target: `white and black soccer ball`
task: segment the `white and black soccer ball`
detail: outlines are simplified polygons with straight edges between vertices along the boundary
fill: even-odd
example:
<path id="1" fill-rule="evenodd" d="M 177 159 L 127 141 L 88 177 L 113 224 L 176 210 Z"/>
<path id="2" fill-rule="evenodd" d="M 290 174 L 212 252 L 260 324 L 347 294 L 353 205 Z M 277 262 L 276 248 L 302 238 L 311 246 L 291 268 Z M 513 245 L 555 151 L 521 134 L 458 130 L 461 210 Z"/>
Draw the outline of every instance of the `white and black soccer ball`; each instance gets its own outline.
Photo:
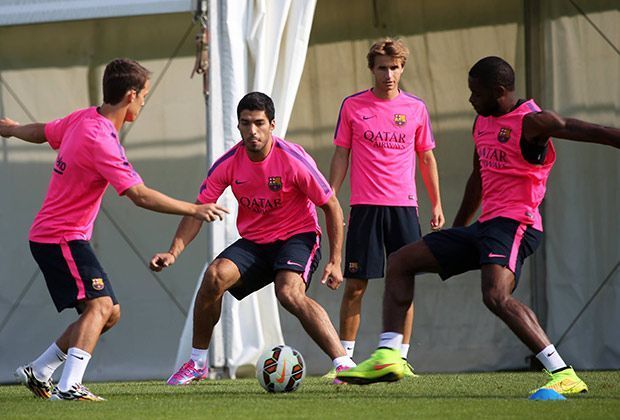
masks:
<path id="1" fill-rule="evenodd" d="M 259 358 L 256 367 L 256 376 L 260 384 L 266 391 L 275 393 L 284 392 L 291 392 L 297 390 L 301 384 L 305 376 L 305 362 L 300 352 L 286 345 L 279 345 L 264 352 Z"/>

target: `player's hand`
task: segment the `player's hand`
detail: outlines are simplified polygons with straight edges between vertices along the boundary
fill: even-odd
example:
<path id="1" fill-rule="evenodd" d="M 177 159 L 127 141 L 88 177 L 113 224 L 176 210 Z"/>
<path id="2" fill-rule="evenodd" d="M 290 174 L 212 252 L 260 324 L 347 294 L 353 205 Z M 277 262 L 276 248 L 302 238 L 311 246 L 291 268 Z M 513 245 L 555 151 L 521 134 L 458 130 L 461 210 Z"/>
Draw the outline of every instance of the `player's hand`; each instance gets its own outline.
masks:
<path id="1" fill-rule="evenodd" d="M 158 253 L 153 256 L 149 264 L 149 267 L 152 271 L 159 272 L 175 263 L 177 258 L 169 252 L 164 253 Z"/>
<path id="2" fill-rule="evenodd" d="M 433 210 L 432 215 L 430 222 L 430 226 L 432 231 L 438 231 L 443 227 L 445 223 L 445 219 L 441 208 L 438 208 Z"/>
<path id="3" fill-rule="evenodd" d="M 321 283 L 327 285 L 330 289 L 335 290 L 340 286 L 343 281 L 343 276 L 340 265 L 333 262 L 329 262 L 325 267 L 321 281 Z"/>
<path id="4" fill-rule="evenodd" d="M 225 214 L 229 214 L 231 212 L 226 208 L 218 205 L 214 203 L 205 204 L 197 205 L 196 211 L 195 218 L 202 221 L 212 222 L 218 219 L 222 221 Z"/>
<path id="5" fill-rule="evenodd" d="M 17 122 L 5 117 L 0 119 L 0 135 L 1 137 L 5 137 L 7 138 L 13 136 L 11 128 L 17 126 L 21 125 Z"/>

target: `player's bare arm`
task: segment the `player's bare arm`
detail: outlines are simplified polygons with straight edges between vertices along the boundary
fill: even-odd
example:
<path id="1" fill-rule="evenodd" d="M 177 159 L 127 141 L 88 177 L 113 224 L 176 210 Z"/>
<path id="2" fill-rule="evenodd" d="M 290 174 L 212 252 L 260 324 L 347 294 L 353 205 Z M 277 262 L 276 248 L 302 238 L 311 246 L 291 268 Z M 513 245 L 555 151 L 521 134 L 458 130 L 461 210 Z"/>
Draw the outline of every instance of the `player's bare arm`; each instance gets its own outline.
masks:
<path id="1" fill-rule="evenodd" d="M 595 143 L 620 148 L 620 129 L 612 127 L 608 127 L 572 118 L 566 118 L 552 111 L 543 111 L 541 112 L 528 114 L 523 120 L 523 135 L 526 140 L 539 144 L 546 142 L 549 137 L 578 141 L 580 142 Z"/>
<path id="2" fill-rule="evenodd" d="M 467 182 L 463 199 L 460 207 L 453 223 L 453 227 L 467 226 L 472 220 L 481 203 L 482 197 L 482 184 L 480 172 L 480 164 L 478 155 L 476 151 L 474 151 L 473 164 L 473 170 Z"/>
<path id="3" fill-rule="evenodd" d="M 176 232 L 171 244 L 168 252 L 158 253 L 153 256 L 149 264 L 150 269 L 157 272 L 174 264 L 180 255 L 196 236 L 200 230 L 203 222 L 191 216 L 184 216 L 179 224 Z"/>
<path id="4" fill-rule="evenodd" d="M 19 124 L 19 123 L 8 118 L 2 118 L 0 121 L 0 136 L 5 138 L 16 137 L 27 142 L 39 144 L 47 142 L 45 135 L 45 124 L 41 123 L 35 123 L 23 125 Z"/>
<path id="5" fill-rule="evenodd" d="M 422 152 L 418 153 L 419 168 L 423 178 L 432 207 L 431 212 L 431 217 L 430 226 L 433 231 L 441 229 L 445 223 L 445 219 L 443 213 L 440 195 L 439 178 L 436 160 L 432 150 Z"/>
<path id="6" fill-rule="evenodd" d="M 342 210 L 335 194 L 332 194 L 327 203 L 321 206 L 325 214 L 327 230 L 327 234 L 329 239 L 330 249 L 330 255 L 329 260 L 325 267 L 321 281 L 321 283 L 326 285 L 333 290 L 337 289 L 343 281 L 343 276 L 341 266 L 341 259 L 343 239 L 344 238 L 343 215 Z"/>
<path id="7" fill-rule="evenodd" d="M 164 194 L 150 188 L 141 183 L 128 189 L 125 193 L 137 206 L 162 213 L 175 214 L 186 216 L 191 216 L 202 221 L 212 222 L 216 220 L 223 220 L 224 215 L 229 213 L 229 210 L 214 203 L 202 204 L 194 204 L 174 199 Z"/>
<path id="8" fill-rule="evenodd" d="M 340 146 L 336 146 L 331 161 L 330 168 L 329 183 L 333 190 L 335 194 L 337 194 L 343 182 L 346 175 L 348 169 L 349 161 L 350 149 L 345 148 Z"/>

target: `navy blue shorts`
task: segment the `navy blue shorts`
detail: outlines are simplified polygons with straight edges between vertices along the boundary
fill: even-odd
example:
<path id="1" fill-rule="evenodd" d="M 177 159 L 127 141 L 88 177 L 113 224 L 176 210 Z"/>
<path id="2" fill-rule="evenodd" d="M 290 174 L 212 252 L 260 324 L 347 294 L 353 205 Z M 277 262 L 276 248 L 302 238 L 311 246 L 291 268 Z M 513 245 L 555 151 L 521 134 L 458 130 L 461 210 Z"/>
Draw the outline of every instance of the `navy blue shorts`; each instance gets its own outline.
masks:
<path id="1" fill-rule="evenodd" d="M 484 264 L 497 264 L 509 268 L 515 275 L 515 288 L 517 285 L 524 260 L 536 250 L 542 239 L 543 233 L 530 226 L 508 218 L 499 217 L 483 222 L 477 222 L 467 227 L 452 228 L 428 234 L 423 239 L 427 246 L 438 261 L 441 268 L 440 275 L 444 280 L 452 276 L 472 270 L 478 269 Z"/>
<path id="2" fill-rule="evenodd" d="M 416 207 L 394 206 L 354 205 L 351 209 L 347 234 L 344 277 L 362 279 L 382 278 L 384 274 L 385 256 L 394 252 L 407 244 L 415 242 L 421 238 L 421 231 Z"/>
<path id="3" fill-rule="evenodd" d="M 76 308 L 80 312 L 78 304 L 85 300 L 106 296 L 110 296 L 114 304 L 118 303 L 110 282 L 106 274 L 97 259 L 88 241 L 77 240 L 56 244 L 41 243 L 29 241 L 32 255 L 39 266 L 44 276 L 49 292 L 59 313 L 66 308 Z"/>
<path id="4" fill-rule="evenodd" d="M 241 238 L 221 252 L 217 258 L 225 258 L 232 261 L 238 268 L 241 274 L 240 282 L 228 290 L 238 301 L 271 283 L 275 280 L 276 272 L 280 270 L 287 270 L 300 273 L 307 289 L 311 281 L 312 275 L 316 269 L 321 258 L 320 247 L 320 235 L 315 232 L 296 234 L 288 239 L 266 244 L 260 244 Z"/>

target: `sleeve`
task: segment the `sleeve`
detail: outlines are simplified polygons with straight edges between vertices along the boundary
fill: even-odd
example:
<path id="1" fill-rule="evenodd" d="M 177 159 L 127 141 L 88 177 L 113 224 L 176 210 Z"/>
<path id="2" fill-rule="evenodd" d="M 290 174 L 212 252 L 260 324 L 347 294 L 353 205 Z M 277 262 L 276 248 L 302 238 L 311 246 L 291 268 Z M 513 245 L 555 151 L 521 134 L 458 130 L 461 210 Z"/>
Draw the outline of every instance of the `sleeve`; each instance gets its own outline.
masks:
<path id="1" fill-rule="evenodd" d="M 314 160 L 301 147 L 299 153 L 300 156 L 299 163 L 296 168 L 296 173 L 295 180 L 299 189 L 307 195 L 310 200 L 317 206 L 321 206 L 325 204 L 333 194 L 333 191 L 325 178 L 319 170 Z"/>
<path id="2" fill-rule="evenodd" d="M 143 183 L 142 179 L 134 169 L 126 157 L 124 148 L 120 143 L 115 133 L 109 132 L 104 128 L 98 127 L 98 129 L 91 131 L 90 135 L 86 133 L 87 137 L 91 137 L 90 150 L 93 160 L 95 168 L 99 174 L 103 177 L 112 185 L 119 195 L 123 195 L 128 188 Z"/>
<path id="3" fill-rule="evenodd" d="M 430 118 L 426 106 L 422 106 L 419 120 L 420 123 L 416 130 L 415 143 L 415 152 L 424 152 L 435 148 L 435 142 L 432 130 Z"/>
<path id="4" fill-rule="evenodd" d="M 346 98 L 342 103 L 339 113 L 334 135 L 334 145 L 350 149 L 352 142 L 352 126 L 351 119 L 349 113 L 349 106 L 348 101 Z"/>
<path id="5" fill-rule="evenodd" d="M 52 149 L 57 150 L 61 145 L 63 136 L 74 114 L 71 114 L 66 117 L 54 120 L 46 123 L 44 128 L 46 140 Z"/>
<path id="6" fill-rule="evenodd" d="M 197 201 L 203 204 L 212 203 L 216 203 L 219 198 L 230 184 L 227 174 L 227 163 L 221 164 L 216 161 L 210 169 L 207 177 L 203 182 L 200 187 Z"/>

